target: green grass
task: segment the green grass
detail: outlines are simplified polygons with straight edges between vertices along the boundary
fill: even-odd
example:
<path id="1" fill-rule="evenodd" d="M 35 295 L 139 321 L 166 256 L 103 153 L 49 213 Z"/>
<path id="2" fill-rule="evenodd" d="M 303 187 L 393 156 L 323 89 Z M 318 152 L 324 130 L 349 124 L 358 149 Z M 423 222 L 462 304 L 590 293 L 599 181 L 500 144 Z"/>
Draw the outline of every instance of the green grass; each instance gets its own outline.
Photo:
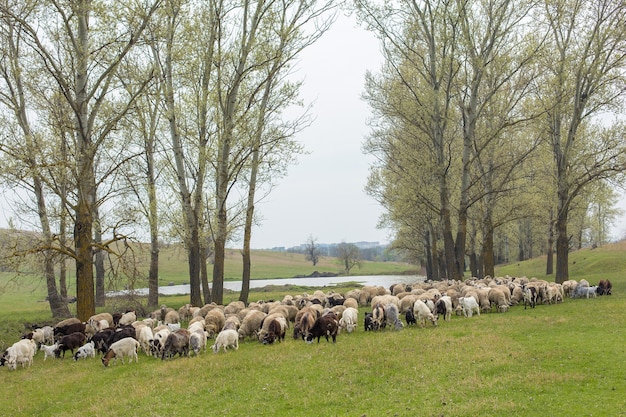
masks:
<path id="1" fill-rule="evenodd" d="M 99 416 L 122 415 L 160 416 L 214 415 L 219 416 L 487 416 L 505 415 L 526 416 L 626 416 L 626 316 L 623 312 L 626 290 L 626 249 L 611 247 L 580 251 L 570 254 L 572 278 L 597 281 L 597 277 L 608 277 L 614 284 L 614 295 L 592 299 L 568 299 L 557 305 L 541 305 L 534 309 L 517 306 L 503 314 L 491 313 L 468 319 L 455 316 L 448 322 L 439 321 L 439 327 L 407 328 L 402 331 L 363 332 L 361 327 L 353 334 L 340 334 L 335 344 L 325 342 L 309 344 L 288 337 L 284 343 L 266 346 L 252 340 L 241 343 L 239 351 L 161 361 L 141 355 L 138 363 L 103 367 L 98 359 L 75 362 L 71 360 L 43 360 L 43 354 L 38 352 L 32 367 L 11 372 L 1 368 L 4 393 L 20 393 L 0 398 L 1 414 L 15 416 Z M 544 277 L 541 259 L 500 267 L 497 275 L 511 274 Z M 294 294 L 307 290 L 303 288 L 274 288 L 266 292 L 254 291 L 250 300 L 278 298 L 286 292 Z M 189 299 L 179 296 L 160 299 L 167 305 L 177 306 Z M 3 312 L 0 322 L 15 320 L 14 314 Z M 14 309 L 21 308 L 21 301 L 10 301 Z M 366 309 L 360 310 L 360 322 Z"/>

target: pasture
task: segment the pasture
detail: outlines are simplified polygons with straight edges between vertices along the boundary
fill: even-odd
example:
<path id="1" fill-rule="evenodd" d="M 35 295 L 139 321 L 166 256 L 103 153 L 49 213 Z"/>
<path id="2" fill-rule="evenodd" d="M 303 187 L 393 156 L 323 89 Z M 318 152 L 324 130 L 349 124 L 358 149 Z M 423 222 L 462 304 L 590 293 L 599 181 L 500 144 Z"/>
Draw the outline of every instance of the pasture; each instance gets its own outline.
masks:
<path id="1" fill-rule="evenodd" d="M 221 416 L 493 416 L 503 414 L 521 416 L 626 416 L 626 336 L 624 252 L 597 251 L 572 254 L 573 279 L 587 278 L 592 284 L 598 280 L 594 272 L 600 267 L 589 258 L 600 257 L 600 265 L 611 265 L 602 277 L 613 281 L 613 295 L 589 299 L 567 299 L 560 305 L 538 305 L 535 309 L 514 306 L 506 313 L 490 313 L 470 318 L 455 316 L 447 323 L 440 318 L 438 327 L 406 327 L 401 331 L 363 332 L 362 321 L 366 308 L 360 308 L 357 333 L 339 335 L 335 344 L 325 342 L 308 344 L 288 336 L 285 342 L 267 346 L 251 340 L 241 343 L 238 351 L 215 354 L 209 351 L 198 356 L 161 361 L 140 353 L 139 363 L 112 365 L 105 369 L 99 358 L 77 361 L 43 359 L 43 353 L 38 351 L 32 367 L 9 372 L 5 367 L 0 369 L 5 394 L 0 400 L 2 415 L 75 416 L 99 416 L 122 415 L 160 416 L 216 415 Z M 181 305 L 185 298 L 161 298 L 162 302 L 173 307 Z M 255 293 L 250 299 L 278 297 L 279 293 Z M 44 310 L 28 315 L 28 320 L 46 316 Z M 523 268 L 523 263 L 507 268 Z M 529 272 L 537 267 L 528 264 Z"/>

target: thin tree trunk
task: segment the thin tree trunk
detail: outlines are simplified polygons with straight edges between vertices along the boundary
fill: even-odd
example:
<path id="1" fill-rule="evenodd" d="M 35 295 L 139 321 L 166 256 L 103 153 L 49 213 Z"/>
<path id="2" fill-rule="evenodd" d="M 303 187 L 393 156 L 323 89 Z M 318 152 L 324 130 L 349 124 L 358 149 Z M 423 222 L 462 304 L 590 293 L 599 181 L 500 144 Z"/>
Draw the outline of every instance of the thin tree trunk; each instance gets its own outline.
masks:
<path id="1" fill-rule="evenodd" d="M 101 307 L 105 306 L 105 279 L 104 256 L 104 252 L 99 246 L 94 252 L 94 257 L 96 276 L 95 299 L 95 303 L 96 307 Z M 95 220 L 94 227 L 94 240 L 95 244 L 101 246 L 102 242 L 102 233 L 99 210 L 96 206 L 94 213 Z"/>

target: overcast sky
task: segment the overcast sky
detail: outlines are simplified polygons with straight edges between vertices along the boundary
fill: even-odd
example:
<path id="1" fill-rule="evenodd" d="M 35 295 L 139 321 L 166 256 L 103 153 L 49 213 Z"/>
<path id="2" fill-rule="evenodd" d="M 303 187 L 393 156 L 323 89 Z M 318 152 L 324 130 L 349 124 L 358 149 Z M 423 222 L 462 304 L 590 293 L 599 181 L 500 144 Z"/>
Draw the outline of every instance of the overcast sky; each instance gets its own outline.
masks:
<path id="1" fill-rule="evenodd" d="M 251 244 L 253 248 L 289 247 L 305 243 L 309 236 L 316 238 L 318 243 L 330 243 L 368 241 L 388 242 L 388 232 L 376 228 L 382 209 L 374 199 L 365 194 L 365 189 L 371 158 L 363 154 L 361 148 L 368 131 L 366 121 L 369 116 L 368 107 L 361 98 L 366 70 L 378 71 L 381 61 L 378 42 L 374 36 L 358 26 L 352 18 L 340 16 L 331 30 L 303 52 L 295 76 L 304 80 L 301 96 L 306 103 L 315 102 L 310 114 L 314 117 L 313 124 L 297 135 L 296 139 L 304 145 L 309 154 L 299 156 L 298 164 L 289 168 L 287 176 L 279 181 L 278 185 L 265 200 L 255 207 L 263 219 L 261 226 L 254 229 Z"/>

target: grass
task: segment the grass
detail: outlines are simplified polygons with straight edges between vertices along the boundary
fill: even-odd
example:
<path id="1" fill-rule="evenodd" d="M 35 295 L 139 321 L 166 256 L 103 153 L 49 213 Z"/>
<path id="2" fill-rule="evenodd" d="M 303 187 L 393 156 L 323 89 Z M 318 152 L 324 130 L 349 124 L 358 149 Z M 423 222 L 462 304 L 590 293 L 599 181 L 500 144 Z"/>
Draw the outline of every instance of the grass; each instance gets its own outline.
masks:
<path id="1" fill-rule="evenodd" d="M 534 309 L 513 306 L 506 314 L 490 313 L 468 319 L 457 317 L 436 327 L 410 327 L 400 331 L 363 332 L 361 327 L 354 334 L 340 334 L 335 344 L 325 342 L 309 344 L 288 337 L 284 343 L 267 346 L 251 341 L 241 342 L 239 350 L 163 361 L 141 355 L 138 363 L 103 367 L 98 359 L 75 362 L 71 360 L 43 360 L 43 353 L 37 353 L 32 367 L 11 372 L 0 368 L 5 393 L 20 393 L 0 398 L 0 409 L 4 415 L 79 416 L 141 415 L 146 416 L 183 416 L 198 414 L 222 416 L 306 416 L 322 414 L 332 416 L 492 416 L 504 414 L 519 416 L 626 416 L 626 316 L 623 312 L 626 290 L 626 248 L 611 247 L 571 253 L 572 279 L 586 278 L 593 282 L 600 276 L 612 279 L 615 295 L 591 299 L 569 299 L 559 305 L 541 305 Z M 527 271 L 518 275 L 542 277 L 541 259 L 503 266 L 497 273 L 503 275 L 513 270 Z M 274 288 L 267 292 L 253 291 L 250 300 L 276 298 L 287 292 L 295 295 L 306 288 Z M 186 297 L 162 298 L 167 305 L 176 306 L 188 301 Z M 15 318 L 0 312 L 1 322 Z M 366 309 L 360 309 L 361 320 Z"/>

